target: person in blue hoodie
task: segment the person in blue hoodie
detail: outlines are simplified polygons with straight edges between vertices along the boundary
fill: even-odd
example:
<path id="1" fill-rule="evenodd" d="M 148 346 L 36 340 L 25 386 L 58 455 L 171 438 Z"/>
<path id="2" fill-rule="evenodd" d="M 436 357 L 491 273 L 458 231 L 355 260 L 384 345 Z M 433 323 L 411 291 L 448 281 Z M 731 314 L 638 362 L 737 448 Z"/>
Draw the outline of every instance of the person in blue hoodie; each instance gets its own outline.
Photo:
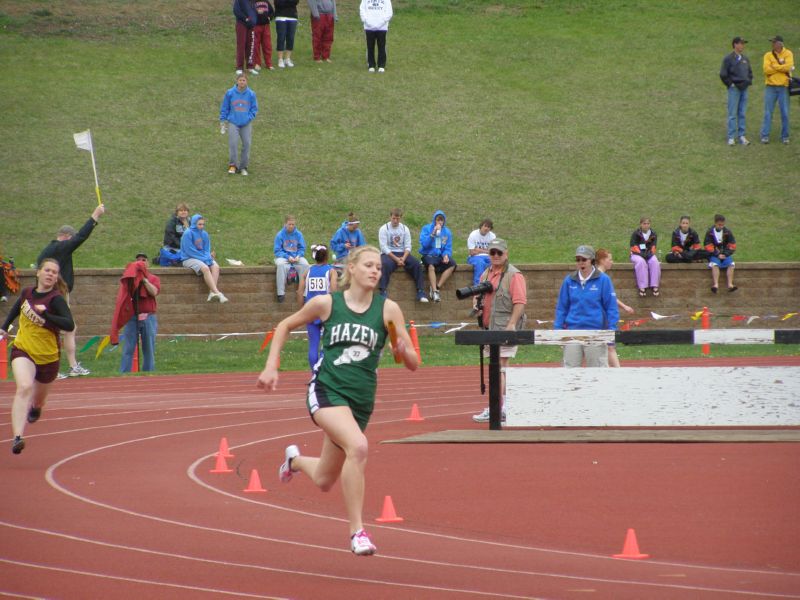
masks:
<path id="1" fill-rule="evenodd" d="M 440 289 L 455 271 L 457 266 L 452 254 L 452 233 L 446 225 L 446 214 L 438 209 L 434 214 L 431 223 L 423 226 L 419 237 L 420 246 L 419 251 L 422 262 L 427 272 L 430 285 L 430 296 L 432 301 L 441 302 Z"/>
<path id="2" fill-rule="evenodd" d="M 304 256 L 306 246 L 303 235 L 296 227 L 296 218 L 292 215 L 286 215 L 284 222 L 284 226 L 276 235 L 273 248 L 275 259 L 277 280 L 276 284 L 277 302 L 282 303 L 285 299 L 285 291 L 288 275 L 293 268 L 296 273 L 298 282 L 310 267 Z"/>
<path id="3" fill-rule="evenodd" d="M 255 92 L 248 87 L 248 80 L 246 74 L 238 74 L 236 80 L 236 84 L 225 93 L 220 108 L 220 134 L 228 132 L 229 150 L 229 163 L 228 174 L 234 174 L 239 173 L 244 176 L 248 175 L 249 156 L 252 137 L 252 123 L 258 112 L 258 106 Z M 238 147 L 240 139 L 242 144 L 241 155 L 237 160 Z"/>
<path id="4" fill-rule="evenodd" d="M 258 16 L 252 0 L 233 0 L 232 10 L 235 17 L 236 47 L 236 75 L 243 75 L 245 66 L 254 74 L 258 74 L 254 64 L 255 28 L 258 23 Z"/>
<path id="5" fill-rule="evenodd" d="M 556 310 L 554 329 L 581 330 L 616 330 L 619 317 L 616 294 L 610 277 L 595 267 L 595 251 L 591 246 L 581 245 L 575 251 L 577 270 L 565 277 L 560 290 Z M 569 368 L 580 367 L 585 358 L 586 367 L 608 367 L 608 353 L 606 343 L 601 342 L 584 345 L 579 343 L 566 344 L 563 349 L 563 366 Z"/>
<path id="6" fill-rule="evenodd" d="M 217 286 L 220 270 L 211 251 L 210 237 L 205 230 L 205 219 L 201 214 L 196 214 L 191 217 L 189 229 L 182 234 L 181 241 L 181 249 L 182 265 L 193 270 L 197 276 L 203 276 L 205 282 L 210 291 L 207 298 L 208 302 L 217 301 L 225 304 L 228 300 Z"/>
<path id="7" fill-rule="evenodd" d="M 363 234 L 359 227 L 360 223 L 354 212 L 349 212 L 345 220 L 330 241 L 331 248 L 335 255 L 336 261 L 335 268 L 341 269 L 350 251 L 356 247 L 366 245 L 366 242 Z"/>

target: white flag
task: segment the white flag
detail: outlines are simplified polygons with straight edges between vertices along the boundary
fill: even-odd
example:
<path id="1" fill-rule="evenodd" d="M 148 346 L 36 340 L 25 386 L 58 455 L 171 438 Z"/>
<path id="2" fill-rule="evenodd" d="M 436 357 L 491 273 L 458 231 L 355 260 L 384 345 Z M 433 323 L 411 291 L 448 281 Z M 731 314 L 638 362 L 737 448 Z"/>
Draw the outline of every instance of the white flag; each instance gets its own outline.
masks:
<path id="1" fill-rule="evenodd" d="M 77 148 L 93 152 L 92 141 L 90 130 L 87 130 L 82 132 L 73 134 L 73 135 Z"/>

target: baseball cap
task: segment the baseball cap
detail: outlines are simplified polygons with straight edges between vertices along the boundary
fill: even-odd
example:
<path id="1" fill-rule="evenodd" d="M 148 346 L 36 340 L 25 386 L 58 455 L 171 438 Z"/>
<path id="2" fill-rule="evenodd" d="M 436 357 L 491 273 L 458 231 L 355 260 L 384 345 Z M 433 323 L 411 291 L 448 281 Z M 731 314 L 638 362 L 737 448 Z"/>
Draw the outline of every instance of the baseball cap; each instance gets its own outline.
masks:
<path id="1" fill-rule="evenodd" d="M 784 41 L 783 37 L 779 35 L 774 36 L 776 37 L 770 39 L 769 41 L 772 42 L 779 42 L 783 43 Z"/>
<path id="2" fill-rule="evenodd" d="M 494 249 L 500 250 L 506 252 L 508 248 L 507 242 L 503 239 L 499 238 L 495 238 L 489 243 L 488 248 L 489 250 Z"/>
<path id="3" fill-rule="evenodd" d="M 748 43 L 747 40 L 746 40 L 739 36 L 733 37 L 732 44 L 743 43 L 745 44 Z"/>
<path id="4" fill-rule="evenodd" d="M 581 257 L 591 260 L 595 259 L 595 252 L 592 246 L 586 245 L 580 245 L 576 250 L 575 255 Z"/>

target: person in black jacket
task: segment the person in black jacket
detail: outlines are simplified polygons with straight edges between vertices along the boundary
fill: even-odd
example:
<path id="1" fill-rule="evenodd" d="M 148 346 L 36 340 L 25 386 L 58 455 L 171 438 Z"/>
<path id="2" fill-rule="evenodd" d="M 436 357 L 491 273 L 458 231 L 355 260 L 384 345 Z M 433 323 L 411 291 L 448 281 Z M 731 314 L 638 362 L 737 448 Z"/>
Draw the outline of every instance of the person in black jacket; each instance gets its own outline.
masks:
<path id="1" fill-rule="evenodd" d="M 700 241 L 698 233 L 690 227 L 690 217 L 685 215 L 680 217 L 679 226 L 673 231 L 672 236 L 670 252 L 665 258 L 668 263 L 689 263 L 707 259 L 709 255 L 704 249 Z"/>
<path id="2" fill-rule="evenodd" d="M 99 204 L 94 210 L 91 216 L 79 231 L 68 225 L 64 225 L 58 230 L 56 239 L 51 241 L 38 256 L 36 264 L 41 264 L 46 258 L 53 258 L 58 262 L 60 269 L 60 275 L 65 282 L 70 293 L 74 286 L 74 272 L 72 258 L 72 254 L 81 244 L 87 240 L 98 223 L 99 218 L 105 211 L 104 204 Z M 77 326 L 70 331 L 65 331 L 63 335 L 65 351 L 71 368 L 66 375 L 59 374 L 59 378 L 81 376 L 90 374 L 89 370 L 81 366 L 76 357 L 76 334 Z M 69 293 L 66 298 L 69 304 Z"/>
<path id="3" fill-rule="evenodd" d="M 739 36 L 732 39 L 733 51 L 724 57 L 720 71 L 720 78 L 728 90 L 727 113 L 727 144 L 731 146 L 735 145 L 737 139 L 741 145 L 749 145 L 750 143 L 745 136 L 745 118 L 748 96 L 748 89 L 753 81 L 753 75 L 749 59 L 743 53 L 744 45 L 748 42 Z"/>
<path id="4" fill-rule="evenodd" d="M 735 263 L 732 256 L 736 249 L 736 241 L 732 231 L 725 226 L 726 219 L 722 214 L 716 214 L 714 218 L 714 224 L 705 234 L 704 243 L 705 249 L 709 254 L 709 261 L 708 265 L 711 270 L 712 276 L 711 292 L 717 294 L 720 270 L 726 271 L 727 286 L 729 292 L 734 292 L 739 288 L 734 283 L 734 277 Z"/>
<path id="5" fill-rule="evenodd" d="M 187 204 L 182 202 L 177 205 L 174 214 L 166 223 L 163 241 L 163 246 L 175 250 L 179 251 L 181 246 L 181 238 L 184 232 L 188 230 L 190 226 L 189 217 L 189 208 Z"/>

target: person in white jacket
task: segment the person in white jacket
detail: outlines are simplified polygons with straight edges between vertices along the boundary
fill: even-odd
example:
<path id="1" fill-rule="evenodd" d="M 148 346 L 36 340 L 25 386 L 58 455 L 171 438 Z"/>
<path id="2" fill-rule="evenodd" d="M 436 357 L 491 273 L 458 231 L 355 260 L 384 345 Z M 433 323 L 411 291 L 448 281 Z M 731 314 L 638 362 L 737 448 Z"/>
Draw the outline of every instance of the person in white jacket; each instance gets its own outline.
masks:
<path id="1" fill-rule="evenodd" d="M 376 72 L 375 45 L 378 49 L 377 64 L 377 72 L 384 73 L 386 64 L 386 37 L 390 21 L 393 15 L 391 0 L 361 0 L 360 7 L 360 17 L 363 23 L 366 36 L 368 69 L 369 72 Z"/>

